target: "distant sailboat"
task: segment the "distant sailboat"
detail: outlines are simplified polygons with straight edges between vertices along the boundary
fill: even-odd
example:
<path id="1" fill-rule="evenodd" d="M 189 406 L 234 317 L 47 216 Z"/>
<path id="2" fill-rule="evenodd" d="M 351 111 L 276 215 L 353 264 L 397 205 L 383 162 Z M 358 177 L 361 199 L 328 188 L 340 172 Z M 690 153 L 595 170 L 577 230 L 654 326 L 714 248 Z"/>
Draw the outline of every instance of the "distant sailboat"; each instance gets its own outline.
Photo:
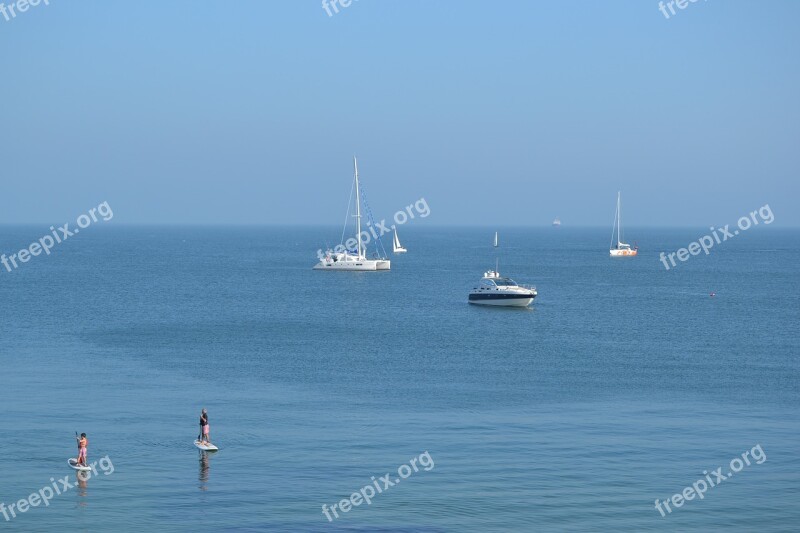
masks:
<path id="1" fill-rule="evenodd" d="M 393 252 L 397 254 L 400 253 L 405 253 L 408 251 L 401 244 L 399 240 L 396 228 L 394 228 L 393 245 Z"/>
<path id="2" fill-rule="evenodd" d="M 623 237 L 621 226 L 621 205 L 620 192 L 618 192 L 618 198 L 614 224 L 612 228 L 612 232 L 610 248 L 610 257 L 629 257 L 636 256 L 638 252 L 638 247 L 631 248 L 630 244 L 625 243 L 622 241 Z M 616 237 L 616 245 L 614 242 Z"/>
<path id="3" fill-rule="evenodd" d="M 498 233 L 499 232 L 496 232 L 494 238 L 493 246 L 495 247 L 495 248 L 499 246 Z"/>

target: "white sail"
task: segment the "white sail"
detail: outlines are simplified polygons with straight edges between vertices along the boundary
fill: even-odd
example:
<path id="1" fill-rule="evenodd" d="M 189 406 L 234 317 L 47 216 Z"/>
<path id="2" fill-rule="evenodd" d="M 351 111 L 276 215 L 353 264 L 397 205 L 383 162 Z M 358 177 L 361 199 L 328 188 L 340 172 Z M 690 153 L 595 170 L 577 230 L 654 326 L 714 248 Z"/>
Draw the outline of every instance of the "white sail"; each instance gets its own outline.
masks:
<path id="1" fill-rule="evenodd" d="M 494 237 L 494 241 L 493 245 L 494 247 L 498 247 L 499 243 L 498 236 L 498 232 L 496 232 Z"/>
<path id="2" fill-rule="evenodd" d="M 400 243 L 396 228 L 394 228 L 393 243 L 393 252 L 396 253 L 404 253 L 407 251 Z"/>

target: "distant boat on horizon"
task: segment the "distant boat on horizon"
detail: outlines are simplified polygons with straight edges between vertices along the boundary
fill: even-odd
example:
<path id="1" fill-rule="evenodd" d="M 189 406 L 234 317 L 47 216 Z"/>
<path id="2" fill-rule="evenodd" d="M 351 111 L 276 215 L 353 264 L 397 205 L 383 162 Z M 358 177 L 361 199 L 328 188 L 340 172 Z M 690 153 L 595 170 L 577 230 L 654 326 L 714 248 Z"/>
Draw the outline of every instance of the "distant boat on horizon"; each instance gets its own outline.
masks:
<path id="1" fill-rule="evenodd" d="M 496 249 L 499 245 L 498 232 L 496 232 L 494 238 L 493 245 Z"/>
<path id="2" fill-rule="evenodd" d="M 612 227 L 612 232 L 610 248 L 610 257 L 632 257 L 637 255 L 638 251 L 638 247 L 631 248 L 630 244 L 624 243 L 622 239 L 624 238 L 623 236 L 621 218 L 621 195 L 618 190 L 618 198 L 614 224 Z M 615 230 L 616 232 L 616 244 L 614 244 L 615 236 Z"/>
<path id="3" fill-rule="evenodd" d="M 561 226 L 561 222 L 559 218 L 557 217 L 553 220 L 552 225 L 552 226 L 557 227 Z"/>

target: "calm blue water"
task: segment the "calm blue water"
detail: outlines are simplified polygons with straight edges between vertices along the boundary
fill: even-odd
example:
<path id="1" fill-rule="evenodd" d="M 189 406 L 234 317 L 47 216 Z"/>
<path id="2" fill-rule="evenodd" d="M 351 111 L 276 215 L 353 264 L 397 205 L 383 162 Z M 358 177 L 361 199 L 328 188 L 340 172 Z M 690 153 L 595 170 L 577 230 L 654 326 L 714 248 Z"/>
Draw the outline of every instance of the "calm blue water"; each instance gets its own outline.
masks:
<path id="1" fill-rule="evenodd" d="M 608 229 L 501 229 L 500 272 L 540 289 L 531 310 L 486 309 L 466 304 L 467 292 L 496 259 L 490 244 L 494 229 L 433 228 L 408 224 L 401 235 L 410 253 L 394 259 L 391 273 L 312 272 L 317 247 L 340 234 L 333 228 L 160 228 L 92 227 L 59 247 L 51 257 L 38 257 L 11 273 L 0 271 L 0 299 L 3 303 L 0 391 L 4 427 L 0 500 L 8 505 L 49 484 L 51 477 L 75 476 L 65 463 L 74 453 L 74 431 L 89 433 L 90 460 L 109 455 L 115 469 L 7 522 L 0 516 L 0 529 L 14 531 L 198 531 L 622 531 L 795 530 L 800 522 L 800 364 L 798 358 L 800 232 L 760 226 L 666 272 L 656 254 L 685 246 L 708 231 L 627 229 L 644 248 L 634 260 L 608 259 Z M 427 450 L 435 468 L 418 472 L 329 524 L 320 508 L 337 502 Z M 752 465 L 663 518 L 653 500 L 664 500 L 759 444 L 768 460 Z M 0 249 L 8 254 L 27 245 L 48 230 L 38 227 L 2 227 Z M 222 451 L 205 458 L 192 446 L 200 408 L 208 407 L 213 439 Z"/>

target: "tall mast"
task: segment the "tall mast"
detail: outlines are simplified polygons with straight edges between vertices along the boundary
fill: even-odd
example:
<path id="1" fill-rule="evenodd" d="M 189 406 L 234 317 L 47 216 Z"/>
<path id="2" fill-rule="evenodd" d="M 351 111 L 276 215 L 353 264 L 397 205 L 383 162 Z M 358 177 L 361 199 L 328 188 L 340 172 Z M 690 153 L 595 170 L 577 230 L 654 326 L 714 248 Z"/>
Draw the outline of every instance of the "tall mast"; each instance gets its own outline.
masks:
<path id="1" fill-rule="evenodd" d="M 622 192 L 618 191 L 618 204 L 617 208 L 618 216 L 617 226 L 618 232 L 618 243 L 622 243 L 621 236 L 621 193 Z"/>
<path id="2" fill-rule="evenodd" d="M 615 211 L 614 220 L 612 226 L 612 231 L 611 238 L 609 246 L 610 246 L 610 250 L 611 249 L 619 248 L 614 246 L 614 235 L 617 228 L 617 224 L 619 207 L 619 190 L 618 193 L 618 203 L 617 207 Z"/>
<path id="3" fill-rule="evenodd" d="M 358 173 L 357 160 L 354 155 L 354 167 L 356 187 L 356 191 L 357 203 L 356 201 L 357 212 L 356 216 L 357 220 L 357 232 L 356 236 L 358 243 L 358 256 L 361 257 L 363 256 L 362 251 L 362 244 L 360 236 L 361 232 L 360 213 L 360 194 Z"/>
<path id="4" fill-rule="evenodd" d="M 617 213 L 619 213 L 619 220 L 617 220 L 617 242 L 622 242 L 622 200 L 620 200 L 620 195 L 621 195 L 620 191 L 617 191 Z"/>

